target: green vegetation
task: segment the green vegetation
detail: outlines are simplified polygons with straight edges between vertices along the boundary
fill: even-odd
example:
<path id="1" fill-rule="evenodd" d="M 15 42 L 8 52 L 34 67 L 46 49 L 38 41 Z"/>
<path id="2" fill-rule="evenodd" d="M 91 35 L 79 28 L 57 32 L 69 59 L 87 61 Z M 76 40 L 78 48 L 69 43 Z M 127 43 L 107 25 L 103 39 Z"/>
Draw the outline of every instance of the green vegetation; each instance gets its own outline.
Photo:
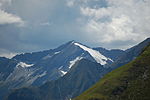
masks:
<path id="1" fill-rule="evenodd" d="M 138 57 L 133 61 L 111 72 L 104 76 L 104 78 L 102 79 L 91 88 L 86 91 L 82 94 L 73 100 L 150 100 L 150 61 L 150 44 L 148 47 L 144 49 L 140 56 Z"/>

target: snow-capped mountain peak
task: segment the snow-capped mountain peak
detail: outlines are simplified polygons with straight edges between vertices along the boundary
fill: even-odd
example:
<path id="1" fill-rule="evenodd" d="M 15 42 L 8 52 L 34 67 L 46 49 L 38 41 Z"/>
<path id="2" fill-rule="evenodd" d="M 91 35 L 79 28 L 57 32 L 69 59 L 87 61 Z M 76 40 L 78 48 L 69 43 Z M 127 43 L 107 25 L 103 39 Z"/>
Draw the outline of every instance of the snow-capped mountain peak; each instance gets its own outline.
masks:
<path id="1" fill-rule="evenodd" d="M 44 51 L 40 52 L 30 53 L 20 54 L 13 58 L 14 59 L 16 60 L 16 65 L 15 63 L 14 68 L 11 75 L 7 78 L 8 82 L 11 82 L 13 78 L 13 81 L 19 84 L 23 84 L 24 86 L 31 85 L 36 85 L 38 86 L 43 84 L 43 82 L 54 80 L 65 75 L 66 74 L 75 66 L 75 64 L 82 59 L 86 59 L 90 61 L 99 63 L 99 64 L 103 65 L 113 62 L 107 57 L 106 57 L 96 50 L 93 49 L 89 47 L 75 41 L 71 41 L 67 43 L 62 45 L 57 48 Z M 23 80 L 22 82 L 20 79 L 21 77 Z"/>
<path id="2" fill-rule="evenodd" d="M 74 46 L 75 45 L 86 51 L 94 58 L 96 62 L 102 64 L 100 65 L 104 65 L 107 64 L 107 60 L 111 60 L 112 61 L 111 59 L 106 57 L 99 52 L 95 50 L 94 50 L 91 48 L 85 46 L 81 44 L 74 42 Z"/>

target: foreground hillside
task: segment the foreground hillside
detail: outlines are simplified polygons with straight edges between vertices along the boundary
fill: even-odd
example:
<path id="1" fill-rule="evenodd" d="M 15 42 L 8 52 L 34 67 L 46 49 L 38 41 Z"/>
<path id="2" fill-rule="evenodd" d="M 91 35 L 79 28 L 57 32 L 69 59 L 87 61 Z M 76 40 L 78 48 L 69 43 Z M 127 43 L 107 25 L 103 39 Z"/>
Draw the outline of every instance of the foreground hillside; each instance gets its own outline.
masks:
<path id="1" fill-rule="evenodd" d="M 142 54 L 133 61 L 109 73 L 100 81 L 91 88 L 89 89 L 78 97 L 73 100 L 150 100 L 150 61 L 150 45 L 144 50 L 143 50 Z"/>

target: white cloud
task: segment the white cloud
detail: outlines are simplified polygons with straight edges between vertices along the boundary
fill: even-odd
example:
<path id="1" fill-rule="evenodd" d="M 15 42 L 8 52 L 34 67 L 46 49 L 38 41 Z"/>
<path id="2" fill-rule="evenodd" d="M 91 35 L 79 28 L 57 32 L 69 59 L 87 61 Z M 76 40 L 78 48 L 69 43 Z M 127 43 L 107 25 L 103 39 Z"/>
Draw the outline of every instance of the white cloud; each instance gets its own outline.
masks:
<path id="1" fill-rule="evenodd" d="M 0 57 L 3 57 L 10 58 L 14 57 L 17 53 L 13 53 L 7 50 L 0 48 Z"/>
<path id="2" fill-rule="evenodd" d="M 68 3 L 66 3 L 68 7 L 70 7 L 74 6 L 75 0 L 67 0 L 66 2 Z"/>
<path id="3" fill-rule="evenodd" d="M 112 48 L 110 47 L 117 48 L 122 48 L 122 46 L 128 47 L 130 43 L 132 45 L 143 40 L 150 35 L 150 27 L 149 29 L 150 23 L 150 0 L 105 0 L 88 0 L 42 0 L 44 1 L 38 0 L 14 0 L 12 3 L 6 0 L 0 0 L 0 5 L 1 3 L 0 10 L 0 17 L 4 16 L 0 20 L 0 24 L 11 24 L 0 27 L 0 32 L 1 48 L 5 48 L 12 52 L 35 51 L 52 48 L 61 43 L 71 40 L 76 40 L 89 45 L 90 46 L 102 46 Z M 26 27 L 21 28 L 16 27 L 16 25 L 20 25 L 25 19 Z"/>
<path id="4" fill-rule="evenodd" d="M 20 26 L 24 25 L 24 21 L 18 16 L 11 13 L 8 13 L 8 12 L 4 10 L 6 6 L 10 6 L 12 0 L 0 0 L 0 25 L 5 24 L 18 24 Z"/>
<path id="5" fill-rule="evenodd" d="M 0 9 L 0 25 L 5 24 L 16 24 L 23 25 L 24 23 L 24 21 L 19 17 L 13 14 L 5 12 L 5 11 Z"/>
<path id="6" fill-rule="evenodd" d="M 66 5 L 69 7 L 77 6 L 81 6 L 88 5 L 88 3 L 100 1 L 98 0 L 66 0 Z"/>
<path id="7" fill-rule="evenodd" d="M 150 27 L 149 29 L 150 23 L 150 2 L 149 0 L 145 1 L 141 0 L 107 0 L 108 6 L 109 7 L 103 8 L 92 8 L 88 6 L 81 6 L 80 9 L 82 15 L 88 18 L 88 21 L 83 29 L 88 33 L 86 33 L 89 38 L 89 40 L 91 36 L 93 38 L 95 42 L 99 43 L 103 43 L 108 44 L 117 41 L 133 41 L 138 42 L 144 40 L 145 38 L 150 36 Z"/>
<path id="8" fill-rule="evenodd" d="M 111 8 L 110 7 L 106 8 L 98 8 L 98 9 L 86 7 L 81 7 L 80 10 L 81 10 L 81 14 L 85 15 L 86 16 L 92 17 L 96 19 L 99 19 L 104 17 L 112 15 L 111 14 L 110 10 Z"/>
<path id="9" fill-rule="evenodd" d="M 132 25 L 132 21 L 127 17 L 129 16 L 125 16 L 123 15 L 117 18 L 112 18 L 112 21 L 110 22 L 103 23 L 95 21 L 96 20 L 90 20 L 86 27 L 86 31 L 87 29 L 88 33 L 91 33 L 88 35 L 93 35 L 94 33 L 96 37 L 94 37 L 98 42 L 109 43 L 113 41 L 117 41 L 115 40 L 119 41 L 117 40 L 124 41 L 131 40 L 136 41 L 136 39 L 140 37 L 138 37 L 139 35 L 135 33 L 133 33 L 133 31 L 132 27 L 129 27 Z M 131 24 L 130 25 L 130 26 L 127 25 Z"/>
<path id="10" fill-rule="evenodd" d="M 10 59 L 16 55 L 16 52 L 15 54 L 13 53 L 2 53 L 4 54 L 0 54 L 0 57 L 5 57 Z"/>

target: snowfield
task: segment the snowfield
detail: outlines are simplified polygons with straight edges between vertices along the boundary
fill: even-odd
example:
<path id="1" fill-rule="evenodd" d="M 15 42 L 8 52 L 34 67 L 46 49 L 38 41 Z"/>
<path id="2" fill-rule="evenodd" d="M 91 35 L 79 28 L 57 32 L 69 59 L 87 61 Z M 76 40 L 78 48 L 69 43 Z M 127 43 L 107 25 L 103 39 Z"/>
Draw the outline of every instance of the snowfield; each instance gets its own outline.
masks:
<path id="1" fill-rule="evenodd" d="M 106 57 L 99 52 L 90 48 L 87 47 L 78 43 L 73 43 L 77 46 L 78 46 L 89 53 L 96 61 L 96 62 L 102 64 L 100 65 L 104 65 L 107 64 L 107 60 L 111 60 L 112 61 L 111 59 Z"/>

